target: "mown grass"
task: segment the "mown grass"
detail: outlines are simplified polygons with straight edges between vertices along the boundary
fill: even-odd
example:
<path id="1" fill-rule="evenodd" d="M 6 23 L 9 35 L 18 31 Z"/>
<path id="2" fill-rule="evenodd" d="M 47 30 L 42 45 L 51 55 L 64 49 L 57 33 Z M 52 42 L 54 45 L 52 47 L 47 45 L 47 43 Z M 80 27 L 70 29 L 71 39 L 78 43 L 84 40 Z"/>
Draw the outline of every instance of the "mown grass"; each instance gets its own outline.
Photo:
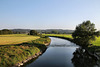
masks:
<path id="1" fill-rule="evenodd" d="M 54 36 L 63 37 L 67 38 L 65 37 L 73 39 L 72 36 L 72 34 L 43 34 L 41 35 L 48 36 Z"/>
<path id="2" fill-rule="evenodd" d="M 25 42 L 32 40 L 34 40 L 40 38 L 39 36 L 32 36 L 25 34 L 12 34 L 8 35 L 0 35 L 0 45 L 6 45 L 17 44 Z"/>
<path id="3" fill-rule="evenodd" d="M 26 37 L 26 36 L 31 38 L 33 39 L 29 41 L 27 39 L 27 42 L 22 43 L 14 45 L 1 45 L 0 48 L 0 67 L 10 67 L 16 65 L 16 64 L 21 62 L 29 57 L 30 57 L 41 51 L 45 50 L 46 48 L 47 47 L 43 44 L 51 42 L 50 41 L 50 39 L 48 38 L 40 38 L 36 39 L 38 38 L 34 39 L 32 38 L 36 37 L 36 36 L 23 35 L 19 36 L 21 35 L 3 35 L 8 37 L 7 38 L 11 37 L 9 36 L 14 37 L 20 37 L 21 38 L 21 36 L 24 37 Z"/>

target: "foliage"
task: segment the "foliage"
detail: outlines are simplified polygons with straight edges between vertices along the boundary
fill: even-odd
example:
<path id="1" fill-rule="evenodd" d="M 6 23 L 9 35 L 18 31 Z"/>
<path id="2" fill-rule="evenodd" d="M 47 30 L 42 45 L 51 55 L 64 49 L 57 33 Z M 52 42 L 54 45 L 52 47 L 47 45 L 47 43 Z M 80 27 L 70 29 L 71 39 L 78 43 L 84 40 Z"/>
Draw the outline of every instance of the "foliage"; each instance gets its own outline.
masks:
<path id="1" fill-rule="evenodd" d="M 38 32 L 35 30 L 30 30 L 30 35 L 38 35 Z"/>
<path id="2" fill-rule="evenodd" d="M 100 31 L 96 31 L 95 26 L 96 25 L 92 23 L 89 21 L 84 22 L 86 21 L 82 22 L 84 23 L 78 25 L 77 27 L 76 25 L 76 29 L 72 35 L 74 39 L 74 41 L 78 44 L 79 44 L 84 47 L 86 47 L 90 45 L 91 43 L 91 39 L 92 41 L 96 39 L 95 38 L 97 35 L 98 37 L 100 33 L 98 32 Z"/>
<path id="3" fill-rule="evenodd" d="M 56 30 L 51 31 L 52 34 L 56 34 L 60 33 Z"/>
<path id="4" fill-rule="evenodd" d="M 12 31 L 7 29 L 2 29 L 4 30 L 0 30 L 0 35 L 7 34 L 13 34 L 13 32 Z"/>

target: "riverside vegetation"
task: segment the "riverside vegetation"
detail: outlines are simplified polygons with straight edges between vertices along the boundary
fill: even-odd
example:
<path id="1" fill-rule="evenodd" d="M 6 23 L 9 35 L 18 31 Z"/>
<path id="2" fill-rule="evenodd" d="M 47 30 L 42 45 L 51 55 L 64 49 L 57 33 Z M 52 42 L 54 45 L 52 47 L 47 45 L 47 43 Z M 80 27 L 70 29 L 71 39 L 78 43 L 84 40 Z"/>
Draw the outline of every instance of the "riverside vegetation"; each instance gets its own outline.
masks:
<path id="1" fill-rule="evenodd" d="M 45 50 L 46 49 L 46 45 L 43 44 L 50 43 L 50 39 L 48 37 L 44 37 L 34 36 L 23 34 L 12 34 L 10 35 L 0 35 L 0 67 L 9 67 L 14 66 L 19 63 L 22 62 L 22 61 L 27 59 L 27 58 L 32 56 L 41 51 Z"/>
<path id="2" fill-rule="evenodd" d="M 96 37 L 96 40 L 94 41 L 92 41 L 93 46 L 92 44 L 92 46 L 88 46 L 88 48 L 91 52 L 92 51 L 100 52 L 100 37 Z M 73 39 L 72 34 L 43 34 L 41 35 L 48 36 L 53 36 L 60 37 Z M 99 53 L 99 55 L 100 55 L 100 54 Z"/>

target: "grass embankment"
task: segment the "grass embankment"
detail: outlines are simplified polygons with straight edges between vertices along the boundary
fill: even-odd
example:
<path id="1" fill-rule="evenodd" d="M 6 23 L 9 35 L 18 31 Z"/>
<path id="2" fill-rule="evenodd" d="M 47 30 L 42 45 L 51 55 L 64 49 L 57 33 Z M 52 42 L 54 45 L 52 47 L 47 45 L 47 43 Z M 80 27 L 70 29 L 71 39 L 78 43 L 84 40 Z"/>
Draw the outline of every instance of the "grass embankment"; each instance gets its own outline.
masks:
<path id="1" fill-rule="evenodd" d="M 22 42 L 22 43 L 18 41 L 20 40 L 18 40 L 16 45 L 11 45 L 13 43 L 14 44 L 16 43 L 12 41 L 12 43 L 10 41 L 9 45 L 4 45 L 0 46 L 0 67 L 10 67 L 15 65 L 16 64 L 21 62 L 29 57 L 30 57 L 43 50 L 44 49 L 46 49 L 46 46 L 43 44 L 51 42 L 50 41 L 50 39 L 48 38 L 40 38 L 37 36 L 22 35 L 5 35 L 4 36 L 6 36 L 7 39 L 11 37 L 11 38 L 13 41 L 12 36 L 13 38 L 16 37 L 14 38 L 19 37 Z M 23 36 L 25 38 L 26 36 L 26 40 L 23 40 Z M 27 37 L 29 37 L 30 41 L 29 41 Z M 1 34 L 2 38 L 3 38 L 3 35 L 2 36 Z M 2 40 L 1 37 L 0 40 Z"/>

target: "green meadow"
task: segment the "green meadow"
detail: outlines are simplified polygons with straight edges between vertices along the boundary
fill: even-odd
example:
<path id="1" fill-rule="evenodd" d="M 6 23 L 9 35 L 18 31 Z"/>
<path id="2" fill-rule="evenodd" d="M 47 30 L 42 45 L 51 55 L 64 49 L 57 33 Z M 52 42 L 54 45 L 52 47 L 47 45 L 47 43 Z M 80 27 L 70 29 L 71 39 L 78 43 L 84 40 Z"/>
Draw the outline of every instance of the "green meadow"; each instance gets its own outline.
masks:
<path id="1" fill-rule="evenodd" d="M 25 34 L 11 34 L 9 35 L 0 35 L 0 45 L 12 45 L 10 44 L 14 45 L 12 44 L 17 44 L 30 41 L 30 40 L 34 40 L 40 38 L 39 36 L 33 36 Z"/>
<path id="2" fill-rule="evenodd" d="M 67 38 L 65 37 L 70 38 L 72 39 L 72 34 L 43 34 L 41 35 L 48 36 L 54 36 L 63 37 Z"/>

